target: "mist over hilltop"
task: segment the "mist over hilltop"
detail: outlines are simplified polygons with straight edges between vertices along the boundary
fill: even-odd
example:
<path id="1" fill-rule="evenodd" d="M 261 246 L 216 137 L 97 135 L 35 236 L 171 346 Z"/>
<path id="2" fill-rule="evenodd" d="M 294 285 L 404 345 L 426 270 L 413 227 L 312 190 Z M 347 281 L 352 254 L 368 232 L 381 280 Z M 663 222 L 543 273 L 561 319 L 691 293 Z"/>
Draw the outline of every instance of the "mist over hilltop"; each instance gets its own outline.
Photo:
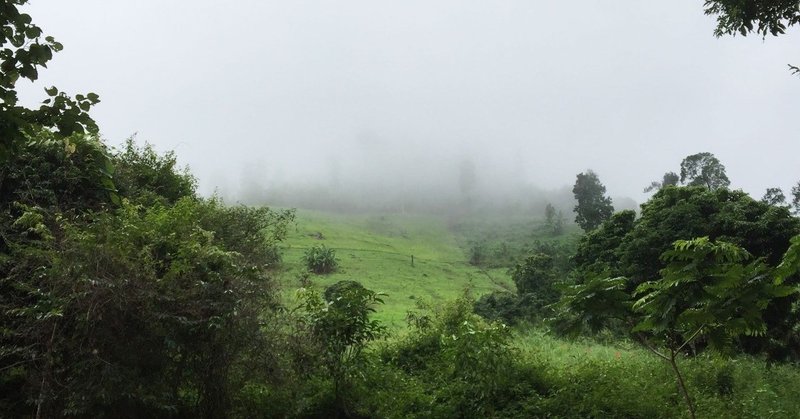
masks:
<path id="1" fill-rule="evenodd" d="M 527 187 L 548 191 L 572 186 L 576 174 L 590 168 L 596 171 L 612 196 L 628 196 L 642 203 L 647 197 L 641 190 L 668 170 L 675 170 L 683 157 L 702 151 L 712 152 L 727 166 L 732 185 L 759 197 L 767 187 L 780 186 L 787 190 L 800 176 L 794 157 L 800 151 L 793 122 L 800 104 L 797 80 L 785 68 L 797 55 L 796 31 L 777 38 L 714 38 L 715 18 L 703 15 L 702 2 L 551 2 L 529 1 L 488 2 L 440 1 L 372 2 L 244 1 L 234 4 L 201 0 L 190 3 L 146 0 L 131 2 L 38 0 L 27 8 L 66 48 L 36 84 L 21 86 L 20 99 L 34 107 L 42 98 L 44 86 L 55 85 L 68 92 L 96 91 L 103 101 L 92 110 L 108 143 L 118 144 L 135 132 L 161 150 L 174 150 L 199 178 L 200 191 L 250 201 L 254 191 L 269 189 L 276 198 L 289 189 L 323 191 L 344 188 L 337 196 L 361 197 L 407 191 L 404 195 L 458 198 L 458 167 L 464 159 L 474 162 L 481 191 L 490 194 Z"/>

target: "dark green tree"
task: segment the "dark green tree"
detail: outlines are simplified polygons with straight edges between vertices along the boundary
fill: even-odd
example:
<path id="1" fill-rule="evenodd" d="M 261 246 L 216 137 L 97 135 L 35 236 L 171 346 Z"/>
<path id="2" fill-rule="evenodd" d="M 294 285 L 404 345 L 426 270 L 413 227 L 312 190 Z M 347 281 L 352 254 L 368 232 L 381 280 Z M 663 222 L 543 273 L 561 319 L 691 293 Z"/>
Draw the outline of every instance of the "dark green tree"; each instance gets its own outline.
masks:
<path id="1" fill-rule="evenodd" d="M 515 284 L 519 294 L 526 294 L 530 293 L 544 296 L 552 295 L 552 285 L 555 278 L 553 260 L 551 256 L 541 253 L 536 253 L 525 258 L 525 260 L 517 264 L 511 271 L 512 280 Z"/>
<path id="2" fill-rule="evenodd" d="M 791 194 L 792 192 L 792 206 L 794 209 L 795 214 L 800 214 L 800 182 L 798 182 L 798 184 L 792 187 Z"/>
<path id="3" fill-rule="evenodd" d="M 606 190 L 605 186 L 601 183 L 597 175 L 592 170 L 588 170 L 584 173 L 577 174 L 577 179 L 572 191 L 578 204 L 574 208 L 576 215 L 576 221 L 584 231 L 589 231 L 594 229 L 611 216 L 614 210 L 612 204 L 611 198 L 605 196 Z"/>
<path id="4" fill-rule="evenodd" d="M 725 168 L 713 154 L 707 152 L 703 152 L 688 156 L 681 162 L 680 179 L 682 184 L 690 186 L 703 186 L 709 189 L 727 188 L 730 184 Z"/>
<path id="5" fill-rule="evenodd" d="M 512 279 L 516 286 L 518 297 L 517 304 L 521 313 L 528 315 L 541 315 L 542 308 L 557 301 L 559 295 L 554 286 L 557 279 L 556 271 L 552 257 L 543 253 L 534 253 L 515 266 L 510 270 Z"/>
<path id="6" fill-rule="evenodd" d="M 622 268 L 620 264 L 619 248 L 628 233 L 633 230 L 636 214 L 633 210 L 625 210 L 614 214 L 599 227 L 582 236 L 572 260 L 576 267 L 573 275 L 578 282 L 584 282 L 586 278 L 596 275 L 603 274 L 611 276 L 622 276 Z"/>

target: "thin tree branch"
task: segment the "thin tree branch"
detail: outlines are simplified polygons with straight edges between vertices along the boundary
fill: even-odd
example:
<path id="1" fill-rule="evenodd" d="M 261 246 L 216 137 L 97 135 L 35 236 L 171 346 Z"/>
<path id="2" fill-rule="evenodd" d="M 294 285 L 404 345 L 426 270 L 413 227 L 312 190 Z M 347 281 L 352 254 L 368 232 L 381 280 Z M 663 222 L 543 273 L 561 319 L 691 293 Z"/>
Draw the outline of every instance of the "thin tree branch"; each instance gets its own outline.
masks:
<path id="1" fill-rule="evenodd" d="M 636 336 L 644 346 L 656 355 L 666 361 L 670 362 L 671 360 L 669 357 L 663 354 L 658 351 L 646 341 L 646 339 L 642 336 L 637 334 Z"/>
<path id="2" fill-rule="evenodd" d="M 680 352 L 683 348 L 695 339 L 705 326 L 705 324 L 702 324 L 687 340 L 686 338 L 685 342 L 676 349 L 676 352 Z"/>

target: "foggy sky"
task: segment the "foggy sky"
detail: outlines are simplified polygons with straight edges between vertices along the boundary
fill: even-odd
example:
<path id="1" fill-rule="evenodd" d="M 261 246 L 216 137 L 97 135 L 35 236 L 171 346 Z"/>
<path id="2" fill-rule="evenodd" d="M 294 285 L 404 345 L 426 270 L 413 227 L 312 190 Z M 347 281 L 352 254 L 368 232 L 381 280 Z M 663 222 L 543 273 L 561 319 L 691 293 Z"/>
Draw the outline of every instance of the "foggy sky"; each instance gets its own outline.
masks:
<path id="1" fill-rule="evenodd" d="M 759 198 L 766 187 L 781 186 L 786 191 L 800 179 L 798 121 L 800 106 L 800 78 L 790 75 L 786 63 L 800 64 L 800 45 L 796 28 L 781 37 L 713 38 L 714 19 L 703 15 L 702 0 L 660 2 L 632 0 L 562 2 L 525 0 L 475 1 L 168 1 L 33 0 L 28 10 L 35 22 L 64 45 L 36 84 L 21 83 L 21 97 L 30 106 L 45 98 L 43 87 L 53 85 L 72 94 L 95 91 L 103 100 L 92 112 L 109 144 L 119 144 L 135 132 L 160 150 L 174 150 L 199 178 L 201 191 L 237 191 L 245 177 L 268 183 L 382 181 L 413 185 L 425 182 L 458 184 L 455 170 L 461 161 L 473 160 L 479 175 L 498 183 L 513 177 L 551 189 L 573 184 L 577 173 L 589 168 L 597 172 L 611 195 L 644 200 L 643 188 L 668 170 L 676 171 L 683 156 L 709 150 L 726 165 L 733 188 L 741 188 Z"/>

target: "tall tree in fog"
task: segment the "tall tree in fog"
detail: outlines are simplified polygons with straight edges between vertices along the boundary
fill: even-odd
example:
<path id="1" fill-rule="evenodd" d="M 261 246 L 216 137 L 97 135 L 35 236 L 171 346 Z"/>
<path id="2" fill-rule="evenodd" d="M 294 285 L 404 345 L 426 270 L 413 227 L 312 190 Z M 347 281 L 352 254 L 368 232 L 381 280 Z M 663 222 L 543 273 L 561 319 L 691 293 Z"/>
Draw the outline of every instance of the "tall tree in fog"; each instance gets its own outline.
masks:
<path id="1" fill-rule="evenodd" d="M 577 179 L 572 191 L 578 204 L 573 208 L 576 214 L 576 223 L 580 225 L 583 230 L 588 232 L 599 226 L 602 222 L 611 217 L 613 210 L 612 202 L 611 198 L 605 196 L 606 190 L 605 186 L 601 183 L 597 175 L 592 170 L 588 170 L 584 173 L 577 174 Z"/>
<path id="2" fill-rule="evenodd" d="M 680 179 L 678 175 L 674 172 L 666 172 L 663 176 L 661 181 L 654 181 L 648 186 L 644 190 L 645 193 L 650 192 L 654 190 L 659 190 L 665 187 L 677 185 Z"/>
<path id="3" fill-rule="evenodd" d="M 763 202 L 773 206 L 784 206 L 786 203 L 786 198 L 781 188 L 776 187 L 772 187 L 767 189 L 764 195 L 761 200 Z"/>
<path id="4" fill-rule="evenodd" d="M 792 193 L 792 205 L 794 208 L 795 213 L 800 213 L 800 181 L 796 184 L 798 185 L 793 186 L 791 193 Z"/>
<path id="5" fill-rule="evenodd" d="M 546 225 L 552 234 L 557 235 L 561 234 L 563 231 L 565 220 L 565 218 L 562 211 L 558 210 L 551 204 L 547 203 L 545 210 Z"/>
<path id="6" fill-rule="evenodd" d="M 681 162 L 680 179 L 681 183 L 690 186 L 704 186 L 711 190 L 722 188 L 726 188 L 730 185 L 730 181 L 727 176 L 725 166 L 711 153 L 707 152 L 703 152 L 688 156 Z"/>

